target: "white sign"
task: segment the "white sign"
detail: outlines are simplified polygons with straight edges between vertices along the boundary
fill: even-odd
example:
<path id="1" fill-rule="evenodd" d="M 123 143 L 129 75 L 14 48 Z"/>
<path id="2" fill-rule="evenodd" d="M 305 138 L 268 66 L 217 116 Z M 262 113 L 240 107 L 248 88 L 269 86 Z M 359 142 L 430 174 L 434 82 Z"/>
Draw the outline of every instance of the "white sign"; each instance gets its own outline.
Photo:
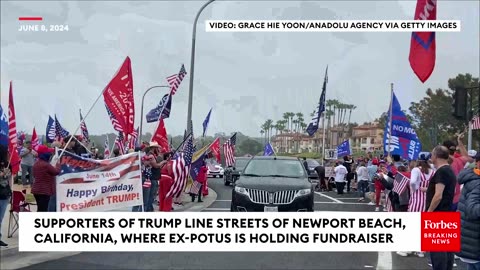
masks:
<path id="1" fill-rule="evenodd" d="M 40 251 L 47 252 L 146 252 L 157 251 L 170 252 L 187 251 L 192 252 L 197 251 L 222 252 L 227 250 L 231 252 L 316 252 L 361 251 L 365 252 L 411 250 L 421 250 L 421 213 L 407 212 L 323 212 L 312 212 L 285 213 L 277 212 L 247 212 L 243 213 L 219 212 L 215 213 L 201 212 L 162 212 L 160 216 L 153 213 L 132 212 L 127 215 L 121 212 L 51 213 L 21 212 L 19 251 L 24 252 Z"/>
<path id="2" fill-rule="evenodd" d="M 140 153 L 135 153 L 127 154 L 116 158 L 104 160 L 95 160 L 81 157 L 65 152 L 60 159 L 61 173 L 56 179 L 57 183 L 56 187 L 57 193 L 57 211 L 62 212 L 71 212 L 106 211 L 115 209 L 135 206 L 143 204 L 143 197 L 141 173 Z"/>
<path id="3" fill-rule="evenodd" d="M 339 158 L 337 156 L 337 149 L 325 149 L 325 159 L 330 160 L 331 160 Z"/>

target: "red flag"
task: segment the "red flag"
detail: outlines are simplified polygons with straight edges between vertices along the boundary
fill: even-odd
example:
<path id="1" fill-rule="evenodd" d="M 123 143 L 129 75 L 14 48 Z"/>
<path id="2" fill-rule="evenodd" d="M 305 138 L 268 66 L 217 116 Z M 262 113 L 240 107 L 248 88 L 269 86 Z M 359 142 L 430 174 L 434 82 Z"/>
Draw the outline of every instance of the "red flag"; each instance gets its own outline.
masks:
<path id="1" fill-rule="evenodd" d="M 212 144 L 210 146 L 210 150 L 213 156 L 215 156 L 217 162 L 219 163 L 221 162 L 220 149 L 220 139 L 218 138 L 216 138 Z"/>
<path id="2" fill-rule="evenodd" d="M 125 134 L 124 138 L 126 139 L 134 130 L 134 106 L 133 83 L 133 77 L 130 58 L 127 55 L 127 57 L 114 77 L 106 87 L 103 95 L 107 108 L 114 117 L 117 122 L 118 120 L 118 126 L 114 125 L 114 129 Z"/>
<path id="3" fill-rule="evenodd" d="M 18 153 L 17 148 L 17 140 L 16 123 L 16 119 L 13 99 L 13 95 L 12 82 L 10 82 L 9 97 L 9 143 L 8 147 L 10 156 L 10 163 L 12 170 L 12 174 L 14 175 L 18 173 L 20 169 L 20 164 L 21 160 Z"/>
<path id="4" fill-rule="evenodd" d="M 436 51 L 435 32 L 412 32 L 411 43 L 409 58 L 410 65 L 417 77 L 424 83 L 430 76 L 434 70 L 436 58 Z M 417 0 L 417 3 L 414 20 L 436 20 L 436 0 Z"/>
<path id="5" fill-rule="evenodd" d="M 39 140 L 36 132 L 35 127 L 33 129 L 31 142 L 32 146 L 32 148 L 36 150 L 39 144 Z"/>
<path id="6" fill-rule="evenodd" d="M 161 117 L 160 122 L 156 131 L 152 138 L 152 141 L 156 142 L 160 145 L 162 154 L 163 153 L 170 152 L 170 146 L 168 140 L 166 129 L 164 124 L 163 117 L 162 119 Z"/>

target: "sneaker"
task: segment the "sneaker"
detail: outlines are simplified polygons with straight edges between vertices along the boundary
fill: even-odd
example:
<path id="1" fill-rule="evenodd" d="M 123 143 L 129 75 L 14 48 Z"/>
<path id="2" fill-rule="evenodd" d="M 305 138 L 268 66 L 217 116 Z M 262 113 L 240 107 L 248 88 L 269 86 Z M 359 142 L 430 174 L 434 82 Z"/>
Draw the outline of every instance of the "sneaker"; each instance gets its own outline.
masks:
<path id="1" fill-rule="evenodd" d="M 420 258 L 424 258 L 425 256 L 426 255 L 422 252 L 417 252 L 416 255 Z"/>
<path id="2" fill-rule="evenodd" d="M 428 266 L 433 267 L 433 264 L 429 262 L 428 265 Z"/>
<path id="3" fill-rule="evenodd" d="M 455 263 L 453 263 L 453 267 L 457 267 L 457 264 Z"/>
<path id="4" fill-rule="evenodd" d="M 389 210 L 385 207 L 383 207 L 383 211 L 386 212 Z"/>
<path id="5" fill-rule="evenodd" d="M 377 207 L 375 208 L 375 212 L 377 212 L 381 209 L 378 207 Z"/>
<path id="6" fill-rule="evenodd" d="M 396 254 L 403 257 L 406 257 L 410 254 L 407 252 L 396 252 Z"/>
<path id="7" fill-rule="evenodd" d="M 8 244 L 2 241 L 0 241 L 0 246 L 3 247 L 8 247 Z"/>
<path id="8" fill-rule="evenodd" d="M 375 205 L 375 203 L 371 202 L 369 202 L 368 205 Z"/>

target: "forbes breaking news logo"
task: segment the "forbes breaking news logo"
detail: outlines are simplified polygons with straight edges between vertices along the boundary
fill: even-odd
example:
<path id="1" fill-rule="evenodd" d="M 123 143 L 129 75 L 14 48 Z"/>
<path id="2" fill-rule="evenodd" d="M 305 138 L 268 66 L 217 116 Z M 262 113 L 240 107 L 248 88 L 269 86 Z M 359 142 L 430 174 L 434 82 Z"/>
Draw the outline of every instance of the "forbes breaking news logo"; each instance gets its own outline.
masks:
<path id="1" fill-rule="evenodd" d="M 421 214 L 421 247 L 422 251 L 439 252 L 459 252 L 461 245 L 461 231 L 460 212 L 425 212 Z"/>

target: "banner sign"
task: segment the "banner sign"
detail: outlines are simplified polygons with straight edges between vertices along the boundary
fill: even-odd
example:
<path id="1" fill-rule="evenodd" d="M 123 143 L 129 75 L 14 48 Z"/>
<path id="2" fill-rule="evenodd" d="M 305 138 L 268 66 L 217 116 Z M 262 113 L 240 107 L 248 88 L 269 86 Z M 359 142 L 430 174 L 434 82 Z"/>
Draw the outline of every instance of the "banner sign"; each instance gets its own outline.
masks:
<path id="1" fill-rule="evenodd" d="M 20 212 L 19 252 L 36 252 L 40 250 L 44 252 L 150 252 L 154 251 L 167 252 L 189 251 L 222 252 L 293 252 L 389 252 L 401 250 L 421 250 L 427 252 L 460 252 L 461 234 L 460 212 L 388 212 L 334 212 L 322 211 L 291 214 L 286 212 L 244 212 L 240 213 L 224 212 L 163 212 L 159 214 L 135 212 L 124 213 L 120 212 L 88 213 L 79 213 Z"/>
<path id="2" fill-rule="evenodd" d="M 325 154 L 324 152 L 325 159 L 330 160 L 337 159 L 337 149 L 325 149 Z"/>
<path id="3" fill-rule="evenodd" d="M 350 140 L 347 140 L 345 141 L 337 147 L 337 157 L 341 157 L 351 155 L 352 153 L 351 149 Z"/>
<path id="4" fill-rule="evenodd" d="M 86 212 L 105 211 L 134 206 L 143 205 L 143 197 L 141 175 L 140 153 L 133 153 L 120 156 L 116 158 L 103 160 L 95 160 L 78 156 L 64 151 L 64 153 L 59 161 L 61 168 L 61 172 L 56 179 L 57 203 L 57 211 L 62 212 Z"/>

